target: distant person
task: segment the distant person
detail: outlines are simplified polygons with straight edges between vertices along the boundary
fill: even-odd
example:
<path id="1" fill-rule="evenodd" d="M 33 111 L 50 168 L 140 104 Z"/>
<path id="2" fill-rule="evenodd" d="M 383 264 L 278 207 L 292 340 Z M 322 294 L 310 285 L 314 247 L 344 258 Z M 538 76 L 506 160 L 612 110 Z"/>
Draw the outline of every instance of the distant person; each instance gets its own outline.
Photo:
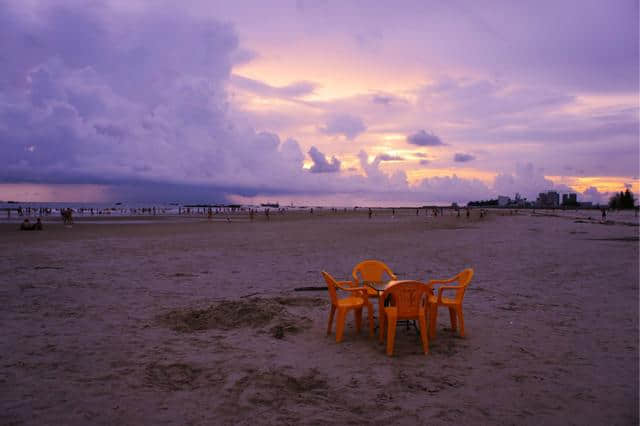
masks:
<path id="1" fill-rule="evenodd" d="M 392 218 L 395 218 L 395 208 L 393 208 L 392 211 Z"/>
<path id="2" fill-rule="evenodd" d="M 603 207 L 601 211 L 602 217 L 602 221 L 605 221 L 606 219 L 606 209 L 604 208 Z"/>
<path id="3" fill-rule="evenodd" d="M 252 209 L 251 208 L 249 212 L 250 220 L 253 221 L 254 219 L 254 210 Z"/>
<path id="4" fill-rule="evenodd" d="M 371 219 L 372 217 L 372 210 L 370 207 L 368 210 L 368 218 Z"/>
<path id="5" fill-rule="evenodd" d="M 32 229 L 37 230 L 43 230 L 43 227 L 40 216 L 39 218 L 38 216 L 36 223 L 33 225 Z"/>
<path id="6" fill-rule="evenodd" d="M 269 211 L 268 207 L 266 210 L 265 208 L 265 215 L 267 220 L 270 220 Z"/>
<path id="7" fill-rule="evenodd" d="M 20 226 L 20 230 L 32 230 L 33 228 L 28 218 L 25 218 L 23 222 L 22 222 Z"/>
<path id="8" fill-rule="evenodd" d="M 63 217 L 63 221 L 65 225 L 73 225 L 73 221 L 72 212 L 73 212 L 71 208 L 66 208 L 61 211 L 61 213 Z"/>
<path id="9" fill-rule="evenodd" d="M 469 219 L 470 217 L 470 209 L 471 208 L 467 207 L 466 212 L 466 218 Z"/>

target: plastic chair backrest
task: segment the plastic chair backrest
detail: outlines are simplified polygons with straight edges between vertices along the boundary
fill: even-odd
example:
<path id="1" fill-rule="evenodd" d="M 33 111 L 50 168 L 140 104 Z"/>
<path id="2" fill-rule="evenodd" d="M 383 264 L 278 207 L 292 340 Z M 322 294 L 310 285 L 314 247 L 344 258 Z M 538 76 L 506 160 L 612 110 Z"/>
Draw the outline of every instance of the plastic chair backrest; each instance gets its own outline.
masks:
<path id="1" fill-rule="evenodd" d="M 419 312 L 420 308 L 425 306 L 428 294 L 431 294 L 432 286 L 423 282 L 406 280 L 408 281 L 399 281 L 393 284 L 384 291 L 382 295 L 382 300 L 386 300 L 389 297 L 390 306 L 396 307 L 398 317 L 417 317 Z"/>
<path id="2" fill-rule="evenodd" d="M 361 281 L 370 281 L 381 282 L 385 273 L 392 279 L 393 272 L 391 270 L 385 263 L 377 260 L 366 260 L 359 263 L 353 268 L 352 275 L 355 283 L 359 283 Z M 361 278 L 357 277 L 360 273 Z"/>
<path id="3" fill-rule="evenodd" d="M 336 288 L 337 284 L 335 279 L 328 273 L 322 270 L 322 274 L 327 284 L 328 289 L 330 298 L 333 305 L 337 305 L 338 301 Z"/>
<path id="4" fill-rule="evenodd" d="M 463 297 L 467 287 L 471 280 L 474 274 L 474 270 L 471 268 L 467 268 L 462 271 L 458 274 L 457 274 L 454 279 L 462 287 L 456 290 L 455 300 L 458 302 L 462 302 Z"/>

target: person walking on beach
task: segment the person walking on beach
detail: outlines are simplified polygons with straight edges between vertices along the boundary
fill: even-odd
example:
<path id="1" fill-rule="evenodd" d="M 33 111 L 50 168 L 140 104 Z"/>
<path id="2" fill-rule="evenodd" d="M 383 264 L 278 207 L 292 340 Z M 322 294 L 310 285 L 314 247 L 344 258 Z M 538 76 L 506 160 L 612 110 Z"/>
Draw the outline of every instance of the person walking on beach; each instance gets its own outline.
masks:
<path id="1" fill-rule="evenodd" d="M 603 222 L 606 221 L 606 209 L 604 208 L 603 207 L 601 211 L 602 215 L 602 220 Z"/>
<path id="2" fill-rule="evenodd" d="M 371 219 L 372 217 L 372 210 L 370 207 L 368 210 L 368 218 Z"/>

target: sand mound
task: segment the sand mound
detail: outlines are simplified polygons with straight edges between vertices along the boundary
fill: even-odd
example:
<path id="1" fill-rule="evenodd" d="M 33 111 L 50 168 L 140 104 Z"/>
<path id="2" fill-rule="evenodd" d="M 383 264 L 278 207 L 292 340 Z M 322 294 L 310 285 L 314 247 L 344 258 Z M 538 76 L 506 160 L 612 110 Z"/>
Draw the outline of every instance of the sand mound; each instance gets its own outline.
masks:
<path id="1" fill-rule="evenodd" d="M 318 399 L 328 398 L 329 387 L 327 378 L 315 369 L 307 370 L 304 375 L 294 376 L 277 369 L 271 369 L 263 371 L 252 372 L 238 380 L 230 391 L 234 405 L 241 407 L 258 405 L 280 407 L 288 402 L 303 403 L 312 403 Z"/>
<path id="2" fill-rule="evenodd" d="M 190 390 L 202 387 L 220 387 L 226 380 L 226 375 L 224 371 L 219 368 L 199 368 L 183 363 L 172 363 L 168 364 L 156 363 L 151 363 L 146 366 L 144 372 L 144 381 L 147 386 L 169 391 L 184 390 Z"/>
<path id="3" fill-rule="evenodd" d="M 282 305 L 289 306 L 299 307 L 322 308 L 326 308 L 329 302 L 329 297 L 320 298 L 322 297 L 275 297 L 273 300 Z"/>
<path id="4" fill-rule="evenodd" d="M 167 390 L 171 390 L 190 389 L 194 388 L 194 383 L 201 371 L 186 364 L 175 363 L 166 365 L 158 364 L 151 364 L 146 367 L 145 374 L 146 382 L 150 385 Z"/>
<path id="5" fill-rule="evenodd" d="M 204 309 L 193 309 L 189 308 L 173 310 L 168 313 L 158 317 L 159 323 L 176 331 L 191 332 L 210 329 L 263 328 L 272 324 L 276 323 L 270 330 L 274 337 L 281 338 L 287 333 L 295 333 L 309 326 L 310 320 L 305 317 L 294 315 L 287 310 L 281 302 L 284 298 L 269 299 L 261 298 L 252 298 L 244 300 L 233 300 L 218 302 Z"/>

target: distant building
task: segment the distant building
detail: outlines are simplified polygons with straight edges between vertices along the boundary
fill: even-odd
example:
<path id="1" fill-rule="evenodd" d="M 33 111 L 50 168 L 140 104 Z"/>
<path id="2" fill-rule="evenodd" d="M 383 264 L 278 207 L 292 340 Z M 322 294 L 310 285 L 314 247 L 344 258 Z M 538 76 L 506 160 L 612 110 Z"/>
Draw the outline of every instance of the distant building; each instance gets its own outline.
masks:
<path id="1" fill-rule="evenodd" d="M 571 193 L 567 194 L 563 194 L 562 197 L 562 205 L 565 206 L 576 206 L 578 205 L 577 198 L 577 194 L 575 193 Z"/>
<path id="2" fill-rule="evenodd" d="M 501 207 L 507 207 L 510 202 L 510 198 L 507 196 L 498 196 L 498 206 Z"/>
<path id="3" fill-rule="evenodd" d="M 560 203 L 560 196 L 558 192 L 554 191 L 548 191 L 545 193 L 540 193 L 536 201 L 536 207 L 543 208 L 555 208 L 559 207 Z"/>

